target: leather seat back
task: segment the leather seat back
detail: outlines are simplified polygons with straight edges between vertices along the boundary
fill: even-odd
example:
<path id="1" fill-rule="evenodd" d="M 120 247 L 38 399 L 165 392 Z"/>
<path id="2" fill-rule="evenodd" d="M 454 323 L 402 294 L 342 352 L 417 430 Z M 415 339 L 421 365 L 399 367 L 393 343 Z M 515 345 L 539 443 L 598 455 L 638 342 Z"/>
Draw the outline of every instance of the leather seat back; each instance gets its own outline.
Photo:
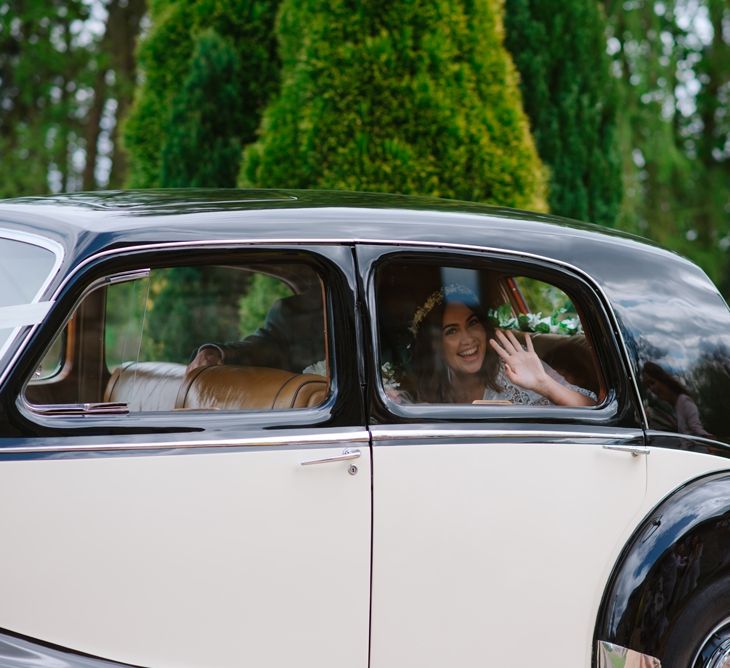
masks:
<path id="1" fill-rule="evenodd" d="M 220 410 L 277 410 L 312 407 L 321 404 L 327 396 L 328 384 L 326 377 L 310 374 L 299 374 L 278 369 L 227 365 L 200 367 L 186 375 L 184 365 L 168 363 L 145 362 L 123 364 L 115 370 L 108 384 L 104 401 L 127 402 L 130 411 L 157 411 L 179 409 Z"/>
<path id="2" fill-rule="evenodd" d="M 270 410 L 311 407 L 322 403 L 327 393 L 327 383 L 325 377 L 309 374 L 300 374 L 272 368 L 221 365 L 198 368 L 186 377 L 177 395 L 176 408 L 217 409 L 227 410 L 244 408 L 248 410 Z"/>
<path id="3" fill-rule="evenodd" d="M 167 411 L 175 409 L 177 394 L 185 376 L 185 365 L 161 362 L 126 362 L 115 369 L 107 385 L 104 397 L 104 402 L 123 402 L 127 404 L 130 412 L 147 411 Z"/>

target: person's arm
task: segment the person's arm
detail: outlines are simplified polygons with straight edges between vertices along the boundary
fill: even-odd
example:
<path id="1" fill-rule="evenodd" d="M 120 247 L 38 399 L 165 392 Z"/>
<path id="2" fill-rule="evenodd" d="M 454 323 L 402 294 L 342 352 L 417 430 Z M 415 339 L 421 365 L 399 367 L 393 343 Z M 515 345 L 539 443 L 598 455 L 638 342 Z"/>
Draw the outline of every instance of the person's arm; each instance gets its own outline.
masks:
<path id="1" fill-rule="evenodd" d="M 305 292 L 278 300 L 267 313 L 264 325 L 241 341 L 226 343 L 207 343 L 201 346 L 188 366 L 188 371 L 202 365 L 223 364 L 270 367 L 300 372 L 307 366 L 324 359 L 323 313 L 321 291 L 312 289 Z"/>
<path id="2" fill-rule="evenodd" d="M 538 393 L 554 404 L 564 406 L 594 406 L 596 401 L 563 384 L 548 374 L 542 362 L 535 352 L 530 336 L 525 336 L 526 348 L 522 346 L 516 336 L 510 331 L 504 332 L 497 330 L 496 339 L 490 339 L 490 344 L 503 361 L 506 375 L 511 382 L 525 389 Z"/>

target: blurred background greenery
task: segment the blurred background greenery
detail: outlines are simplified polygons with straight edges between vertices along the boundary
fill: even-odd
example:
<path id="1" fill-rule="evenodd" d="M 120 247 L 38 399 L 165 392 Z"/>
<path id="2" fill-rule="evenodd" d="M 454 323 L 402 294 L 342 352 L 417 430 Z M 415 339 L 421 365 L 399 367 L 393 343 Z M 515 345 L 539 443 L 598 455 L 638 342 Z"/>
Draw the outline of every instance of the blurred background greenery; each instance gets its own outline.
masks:
<path id="1" fill-rule="evenodd" d="M 428 194 L 552 212 L 644 235 L 699 262 L 730 298 L 730 3 L 723 0 L 77 0 L 5 0 L 0 7 L 0 196 L 128 187 L 191 186 L 231 187 L 238 186 L 330 188 Z"/>

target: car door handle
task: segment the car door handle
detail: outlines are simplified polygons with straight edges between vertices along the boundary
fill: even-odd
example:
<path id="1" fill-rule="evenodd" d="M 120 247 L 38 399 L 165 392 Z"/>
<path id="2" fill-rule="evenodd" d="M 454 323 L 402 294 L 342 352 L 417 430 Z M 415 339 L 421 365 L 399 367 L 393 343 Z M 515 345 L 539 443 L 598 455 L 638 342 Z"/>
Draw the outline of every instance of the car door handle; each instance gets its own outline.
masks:
<path id="1" fill-rule="evenodd" d="M 340 455 L 319 459 L 305 461 L 301 462 L 302 467 L 310 465 L 353 460 L 359 458 L 362 452 L 358 449 L 345 449 Z"/>
<path id="2" fill-rule="evenodd" d="M 603 449 L 625 452 L 632 454 L 632 456 L 636 457 L 640 455 L 650 455 L 650 450 L 643 446 L 614 445 L 604 444 Z"/>

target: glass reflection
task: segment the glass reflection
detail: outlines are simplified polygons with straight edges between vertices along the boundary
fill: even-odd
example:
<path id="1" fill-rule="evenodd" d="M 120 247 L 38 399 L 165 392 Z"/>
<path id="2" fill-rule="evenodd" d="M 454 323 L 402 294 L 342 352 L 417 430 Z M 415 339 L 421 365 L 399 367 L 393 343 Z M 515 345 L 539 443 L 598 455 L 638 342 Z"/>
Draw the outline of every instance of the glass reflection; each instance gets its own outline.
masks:
<path id="1" fill-rule="evenodd" d="M 645 362 L 643 369 L 643 382 L 651 394 L 647 403 L 647 414 L 651 423 L 655 425 L 665 424 L 664 430 L 712 438 L 712 434 L 706 430 L 701 421 L 699 410 L 691 392 L 674 376 L 654 362 Z"/>

